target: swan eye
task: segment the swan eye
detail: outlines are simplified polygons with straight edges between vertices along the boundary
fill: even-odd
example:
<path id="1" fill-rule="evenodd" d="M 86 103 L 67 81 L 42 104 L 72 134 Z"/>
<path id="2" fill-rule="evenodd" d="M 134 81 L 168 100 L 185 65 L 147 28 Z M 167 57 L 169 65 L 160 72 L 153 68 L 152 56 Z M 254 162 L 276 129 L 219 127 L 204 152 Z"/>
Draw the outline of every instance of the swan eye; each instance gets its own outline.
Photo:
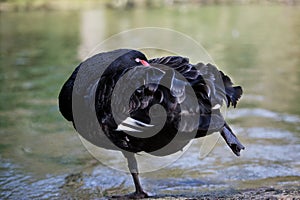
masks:
<path id="1" fill-rule="evenodd" d="M 147 61 L 137 58 L 136 57 L 135 62 L 140 63 L 144 66 L 150 66 L 150 65 Z"/>

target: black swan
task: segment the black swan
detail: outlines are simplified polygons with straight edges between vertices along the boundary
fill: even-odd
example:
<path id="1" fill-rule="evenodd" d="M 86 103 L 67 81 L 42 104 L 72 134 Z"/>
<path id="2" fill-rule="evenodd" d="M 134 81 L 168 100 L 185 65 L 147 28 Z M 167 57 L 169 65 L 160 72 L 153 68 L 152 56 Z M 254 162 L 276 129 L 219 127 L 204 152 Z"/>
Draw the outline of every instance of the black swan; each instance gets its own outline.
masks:
<path id="1" fill-rule="evenodd" d="M 238 156 L 244 147 L 239 141 L 221 115 L 220 108 L 224 102 L 229 106 L 235 107 L 242 94 L 242 87 L 233 85 L 229 77 L 212 65 L 200 63 L 194 65 L 189 63 L 189 59 L 178 56 L 170 56 L 148 60 L 144 54 L 136 50 L 124 49 L 120 49 L 98 54 L 81 63 L 75 70 L 63 86 L 59 95 L 59 110 L 67 120 L 72 122 L 74 127 L 85 139 L 96 145 L 107 149 L 120 150 L 126 158 L 135 186 L 136 191 L 125 197 L 137 199 L 149 197 L 147 193 L 142 189 L 138 176 L 138 168 L 135 153 L 143 151 L 156 156 L 165 156 L 179 151 L 193 139 L 215 132 L 219 132 L 233 152 Z M 150 117 L 150 108 L 157 104 L 161 105 L 165 109 L 166 117 L 163 127 L 155 134 L 145 137 L 137 137 L 129 132 L 141 134 L 145 129 L 150 130 L 154 129 L 152 122 L 155 118 L 155 114 Z M 123 99 L 123 95 L 128 93 L 127 85 L 118 85 L 118 82 L 123 76 L 135 90 L 130 94 L 129 99 Z M 113 115 L 112 98 L 114 98 L 115 106 L 125 102 L 125 107 L 117 106 L 117 115 Z M 188 100 L 189 95 L 193 95 L 197 98 L 193 103 L 187 102 L 187 106 L 183 106 L 183 102 Z M 116 88 L 120 92 L 117 96 L 113 93 Z M 192 87 L 193 92 L 188 92 L 187 87 Z M 184 78 L 179 78 L 178 74 Z"/>

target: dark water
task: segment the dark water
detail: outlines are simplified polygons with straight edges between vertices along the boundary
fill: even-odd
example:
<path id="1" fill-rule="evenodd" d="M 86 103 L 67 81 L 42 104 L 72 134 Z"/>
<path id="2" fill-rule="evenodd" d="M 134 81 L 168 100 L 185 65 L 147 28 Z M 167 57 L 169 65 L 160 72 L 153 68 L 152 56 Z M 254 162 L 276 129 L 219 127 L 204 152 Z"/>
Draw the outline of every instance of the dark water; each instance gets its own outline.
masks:
<path id="1" fill-rule="evenodd" d="M 218 66 L 233 78 L 235 82 L 243 86 L 245 93 L 237 109 L 227 110 L 227 118 L 246 148 L 239 159 L 234 156 L 221 139 L 208 157 L 199 160 L 199 145 L 195 145 L 178 161 L 164 169 L 154 172 L 142 174 L 142 181 L 146 189 L 156 194 L 174 194 L 183 195 L 212 192 L 230 188 L 239 189 L 266 186 L 286 185 L 290 184 L 299 186 L 300 168 L 300 39 L 300 7 L 283 7 L 277 6 L 263 7 L 253 6 L 181 7 L 149 10 L 141 9 L 127 11 L 100 9 L 79 11 L 11 13 L 1 13 L 0 42 L 1 47 L 0 84 L 0 190 L 0 198 L 18 199 L 23 198 L 36 198 L 40 199 L 57 198 L 62 195 L 66 197 L 84 196 L 93 198 L 112 193 L 125 193 L 132 190 L 131 179 L 127 174 L 99 165 L 86 150 L 71 125 L 64 120 L 58 111 L 57 98 L 60 87 L 74 68 L 80 61 L 79 57 L 88 54 L 94 45 L 121 31 L 138 27 L 150 26 L 170 28 L 188 35 L 203 45 Z M 84 171 L 83 177 L 78 186 L 71 190 L 63 187 L 67 174 Z"/>

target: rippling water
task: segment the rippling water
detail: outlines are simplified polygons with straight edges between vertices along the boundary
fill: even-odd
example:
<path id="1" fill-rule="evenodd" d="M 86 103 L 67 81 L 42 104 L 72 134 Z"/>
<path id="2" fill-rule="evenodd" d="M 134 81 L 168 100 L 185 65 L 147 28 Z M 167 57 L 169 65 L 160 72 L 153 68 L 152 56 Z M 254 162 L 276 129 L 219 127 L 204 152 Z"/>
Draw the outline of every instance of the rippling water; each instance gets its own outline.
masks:
<path id="1" fill-rule="evenodd" d="M 86 55 L 94 45 L 112 35 L 127 29 L 146 26 L 154 26 L 170 28 L 185 33 L 203 45 L 219 67 L 232 77 L 235 82 L 243 86 L 245 94 L 237 108 L 228 110 L 227 118 L 240 139 L 247 148 L 239 158 L 235 157 L 221 138 L 211 153 L 203 159 L 199 159 L 200 144 L 196 143 L 190 147 L 181 159 L 164 169 L 142 175 L 142 181 L 146 189 L 156 194 L 177 194 L 186 196 L 199 193 L 207 194 L 226 189 L 240 189 L 267 186 L 286 185 L 290 184 L 299 186 L 300 166 L 300 133 L 300 67 L 300 16 L 299 7 L 222 6 L 192 7 L 181 6 L 174 8 L 150 9 L 139 9 L 126 11 L 112 10 L 101 8 L 92 10 L 52 12 L 1 13 L 0 46 L 1 44 L 0 89 L 0 177 L 1 199 L 37 198 L 42 199 L 65 197 L 73 197 L 83 195 L 94 198 L 113 193 L 126 193 L 132 190 L 131 178 L 126 174 L 111 169 L 96 163 L 81 143 L 71 124 L 67 123 L 58 112 L 57 97 L 61 85 L 80 61 L 78 57 Z M 75 173 L 83 171 L 79 178 L 73 180 L 73 190 L 65 186 L 65 177 L 71 173 Z"/>

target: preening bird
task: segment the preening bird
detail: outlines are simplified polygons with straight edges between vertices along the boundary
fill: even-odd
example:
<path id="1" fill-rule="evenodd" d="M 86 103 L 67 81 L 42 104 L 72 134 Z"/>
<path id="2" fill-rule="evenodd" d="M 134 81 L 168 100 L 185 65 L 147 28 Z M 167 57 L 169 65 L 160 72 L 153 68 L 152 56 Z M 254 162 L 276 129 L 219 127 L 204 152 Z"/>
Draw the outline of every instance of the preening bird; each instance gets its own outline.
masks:
<path id="1" fill-rule="evenodd" d="M 235 107 L 243 92 L 241 86 L 234 86 L 230 78 L 211 64 L 190 64 L 189 59 L 179 56 L 170 56 L 148 60 L 142 52 L 129 49 L 120 49 L 97 54 L 83 62 L 78 66 L 64 84 L 59 95 L 59 110 L 65 118 L 73 123 L 75 129 L 86 139 L 93 144 L 103 148 L 121 151 L 127 160 L 129 169 L 135 185 L 135 192 L 126 196 L 126 198 L 141 199 L 149 196 L 143 189 L 139 181 L 137 162 L 134 154 L 144 152 L 157 156 L 165 156 L 181 150 L 193 139 L 205 136 L 214 132 L 219 132 L 233 152 L 237 157 L 244 148 L 222 116 L 220 109 L 223 105 Z M 160 105 L 164 110 L 164 115 L 159 111 L 150 110 L 156 105 Z M 158 128 L 156 122 L 164 120 L 164 124 Z"/>

